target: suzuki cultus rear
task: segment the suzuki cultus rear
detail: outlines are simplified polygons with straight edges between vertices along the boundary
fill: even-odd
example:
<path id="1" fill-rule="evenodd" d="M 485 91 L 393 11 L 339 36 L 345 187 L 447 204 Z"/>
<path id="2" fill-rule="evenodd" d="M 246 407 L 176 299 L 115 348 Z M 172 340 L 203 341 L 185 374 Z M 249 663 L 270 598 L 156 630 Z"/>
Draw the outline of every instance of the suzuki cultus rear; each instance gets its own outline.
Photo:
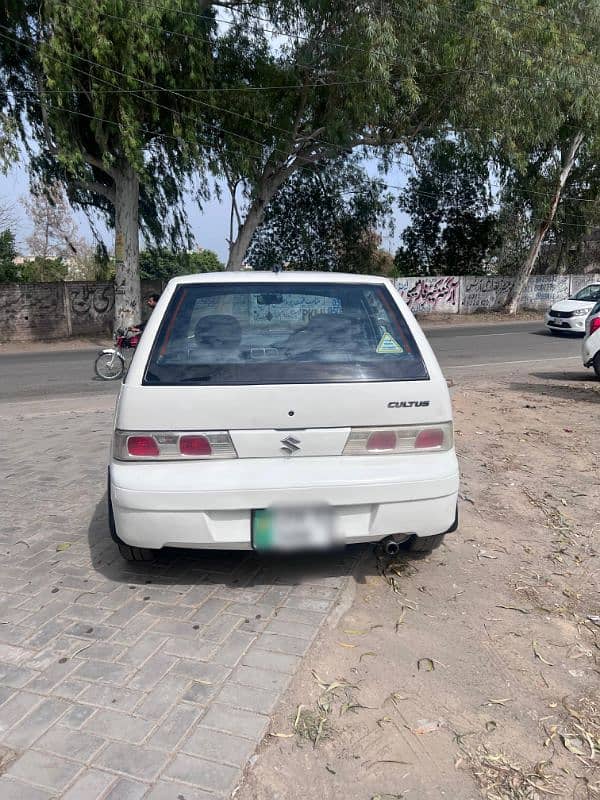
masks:
<path id="1" fill-rule="evenodd" d="M 186 276 L 170 281 L 144 333 L 119 396 L 109 474 L 109 509 L 112 533 L 125 559 L 146 560 L 162 547 L 275 550 L 289 551 L 360 542 L 393 542 L 412 550 L 431 551 L 457 523 L 458 466 L 454 449 L 451 406 L 446 382 L 422 331 L 390 281 L 379 277 L 309 273 L 251 273 Z"/>

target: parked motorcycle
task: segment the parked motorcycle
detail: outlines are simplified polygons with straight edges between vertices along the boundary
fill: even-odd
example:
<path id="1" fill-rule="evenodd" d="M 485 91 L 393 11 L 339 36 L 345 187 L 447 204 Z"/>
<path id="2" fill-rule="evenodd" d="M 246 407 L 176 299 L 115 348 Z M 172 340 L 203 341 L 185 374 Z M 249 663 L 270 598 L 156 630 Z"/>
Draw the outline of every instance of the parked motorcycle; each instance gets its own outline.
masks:
<path id="1" fill-rule="evenodd" d="M 141 334 L 138 332 L 129 331 L 122 329 L 118 329 L 114 335 L 114 347 L 102 350 L 98 355 L 94 364 L 94 369 L 97 376 L 103 380 L 116 380 L 121 378 L 125 372 L 131 360 L 133 353 L 139 342 Z"/>

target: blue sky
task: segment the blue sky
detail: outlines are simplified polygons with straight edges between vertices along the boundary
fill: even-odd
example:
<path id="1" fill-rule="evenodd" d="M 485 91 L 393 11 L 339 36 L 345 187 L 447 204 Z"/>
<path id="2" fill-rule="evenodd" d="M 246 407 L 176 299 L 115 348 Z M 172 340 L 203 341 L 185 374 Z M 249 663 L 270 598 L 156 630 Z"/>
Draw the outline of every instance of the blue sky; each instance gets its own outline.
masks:
<path id="1" fill-rule="evenodd" d="M 223 203 L 213 197 L 201 211 L 191 199 L 186 205 L 189 220 L 197 245 L 215 251 L 223 262 L 227 257 L 227 240 L 229 225 L 229 207 L 227 191 L 223 191 Z M 13 203 L 17 225 L 15 231 L 20 252 L 27 253 L 26 237 L 31 233 L 31 225 L 26 212 L 18 200 L 29 193 L 27 172 L 25 164 L 18 164 L 6 175 L 0 175 L 0 203 Z M 407 217 L 402 213 L 397 211 L 395 215 L 395 232 L 392 237 L 384 233 L 382 246 L 393 253 L 397 249 L 401 231 L 407 222 Z M 387 175 L 385 180 L 395 185 L 404 185 L 405 177 L 400 167 L 393 167 Z M 75 217 L 80 227 L 81 234 L 91 242 L 93 237 L 85 215 L 78 213 Z M 377 161 L 369 160 L 365 162 L 366 171 L 373 176 L 377 175 Z M 112 243 L 110 233 L 107 232 L 105 241 L 109 249 Z M 398 190 L 391 190 L 396 194 Z"/>

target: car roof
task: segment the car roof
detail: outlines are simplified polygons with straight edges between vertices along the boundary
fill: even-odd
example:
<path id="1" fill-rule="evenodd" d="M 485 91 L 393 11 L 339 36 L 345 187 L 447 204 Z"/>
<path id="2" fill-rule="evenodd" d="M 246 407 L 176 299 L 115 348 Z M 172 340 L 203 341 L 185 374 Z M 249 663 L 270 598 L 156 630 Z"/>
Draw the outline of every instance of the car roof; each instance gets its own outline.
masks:
<path id="1" fill-rule="evenodd" d="M 388 279 L 382 276 L 339 273 L 335 272 L 289 271 L 276 272 L 272 271 L 256 271 L 229 271 L 192 274 L 173 278 L 170 283 L 175 284 L 214 283 L 307 283 L 374 284 L 391 283 Z"/>

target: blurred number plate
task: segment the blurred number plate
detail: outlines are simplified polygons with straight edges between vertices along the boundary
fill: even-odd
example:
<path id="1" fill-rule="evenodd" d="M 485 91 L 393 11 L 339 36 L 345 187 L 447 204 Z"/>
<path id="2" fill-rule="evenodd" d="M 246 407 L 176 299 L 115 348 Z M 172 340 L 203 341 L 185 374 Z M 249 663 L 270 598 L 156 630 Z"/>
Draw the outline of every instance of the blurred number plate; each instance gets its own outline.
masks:
<path id="1" fill-rule="evenodd" d="M 261 551 L 289 551 L 309 549 L 322 549 L 330 547 L 335 543 L 332 510 L 326 507 L 316 508 L 283 508 L 256 510 L 252 515 L 252 544 L 255 549 Z"/>

